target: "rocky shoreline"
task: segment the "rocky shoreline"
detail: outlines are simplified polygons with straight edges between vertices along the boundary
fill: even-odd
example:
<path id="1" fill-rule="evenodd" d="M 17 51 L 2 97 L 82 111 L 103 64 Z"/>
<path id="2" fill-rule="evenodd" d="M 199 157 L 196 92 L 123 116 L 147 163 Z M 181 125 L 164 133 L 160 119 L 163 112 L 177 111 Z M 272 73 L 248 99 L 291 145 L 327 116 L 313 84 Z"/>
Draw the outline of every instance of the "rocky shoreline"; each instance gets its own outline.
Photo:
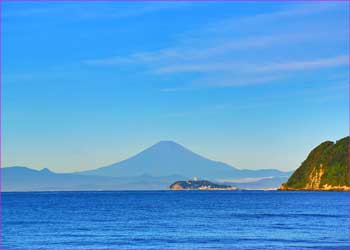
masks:
<path id="1" fill-rule="evenodd" d="M 331 191 L 346 192 L 350 192 L 350 187 L 348 186 L 335 186 L 327 185 L 327 184 L 322 187 L 318 188 L 296 188 L 286 187 L 286 186 L 282 184 L 278 191 Z"/>

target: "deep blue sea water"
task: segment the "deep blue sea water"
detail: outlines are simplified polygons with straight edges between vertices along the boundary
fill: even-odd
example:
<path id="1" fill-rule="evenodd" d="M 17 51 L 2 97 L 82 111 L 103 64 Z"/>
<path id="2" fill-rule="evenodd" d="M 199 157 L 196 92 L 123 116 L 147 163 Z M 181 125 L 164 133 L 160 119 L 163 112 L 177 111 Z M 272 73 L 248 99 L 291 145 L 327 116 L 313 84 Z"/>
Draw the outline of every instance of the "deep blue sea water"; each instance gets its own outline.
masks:
<path id="1" fill-rule="evenodd" d="M 123 191 L 119 192 L 40 192 L 2 193 L 2 249 L 201 249 L 328 249 L 349 249 L 349 210 L 350 194 L 345 192 L 314 192 L 240 191 Z"/>

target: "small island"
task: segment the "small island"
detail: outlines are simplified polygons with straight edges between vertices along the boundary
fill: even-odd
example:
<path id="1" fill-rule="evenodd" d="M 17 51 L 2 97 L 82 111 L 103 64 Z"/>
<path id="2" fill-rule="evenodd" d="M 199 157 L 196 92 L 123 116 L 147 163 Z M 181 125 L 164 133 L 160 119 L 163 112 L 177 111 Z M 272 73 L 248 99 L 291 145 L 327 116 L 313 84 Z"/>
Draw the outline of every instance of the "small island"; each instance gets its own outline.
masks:
<path id="1" fill-rule="evenodd" d="M 182 181 L 177 181 L 170 185 L 170 189 L 173 190 L 237 190 L 237 188 L 229 185 L 218 184 L 205 180 L 198 180 L 195 178 L 194 180 Z"/>

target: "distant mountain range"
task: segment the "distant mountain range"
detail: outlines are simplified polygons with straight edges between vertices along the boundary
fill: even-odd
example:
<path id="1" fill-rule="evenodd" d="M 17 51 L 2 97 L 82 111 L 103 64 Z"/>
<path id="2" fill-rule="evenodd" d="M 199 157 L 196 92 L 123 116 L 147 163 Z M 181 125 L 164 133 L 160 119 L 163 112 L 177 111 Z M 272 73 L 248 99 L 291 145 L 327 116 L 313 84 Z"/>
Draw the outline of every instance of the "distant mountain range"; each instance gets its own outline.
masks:
<path id="1" fill-rule="evenodd" d="M 162 189 L 167 189 L 172 182 L 183 179 L 188 179 L 196 176 L 214 181 L 228 182 L 228 180 L 238 181 L 242 179 L 251 179 L 254 181 L 244 182 L 244 186 L 249 187 L 249 182 L 257 189 L 259 189 L 259 183 L 263 182 L 263 188 L 277 188 L 283 182 L 293 173 L 272 169 L 250 170 L 238 169 L 222 162 L 214 161 L 199 155 L 172 141 L 161 141 L 136 155 L 126 160 L 107 166 L 98 168 L 94 170 L 72 173 L 55 173 L 47 169 L 39 171 L 24 167 L 8 167 L 2 169 L 2 191 L 29 191 L 52 190 L 125 190 L 145 189 L 147 190 Z M 266 180 L 270 181 L 271 185 L 266 187 Z M 243 182 L 234 183 L 239 187 Z"/>
<path id="2" fill-rule="evenodd" d="M 17 166 L 13 167 L 2 168 L 2 191 L 56 191 L 60 190 L 64 191 L 93 190 L 159 190 L 164 189 L 171 183 L 179 179 L 183 179 L 183 176 L 176 176 L 154 177 L 145 175 L 133 177 L 119 178 L 97 176 L 83 175 L 68 173 L 55 173 L 47 169 L 40 170 L 36 170 L 25 167 Z"/>
<path id="3" fill-rule="evenodd" d="M 349 147 L 350 137 L 348 136 L 339 140 L 335 143 L 331 141 L 325 141 L 311 151 L 307 158 L 288 180 L 288 181 L 281 186 L 280 190 L 325 190 L 323 191 L 331 190 L 350 191 L 350 162 Z"/>

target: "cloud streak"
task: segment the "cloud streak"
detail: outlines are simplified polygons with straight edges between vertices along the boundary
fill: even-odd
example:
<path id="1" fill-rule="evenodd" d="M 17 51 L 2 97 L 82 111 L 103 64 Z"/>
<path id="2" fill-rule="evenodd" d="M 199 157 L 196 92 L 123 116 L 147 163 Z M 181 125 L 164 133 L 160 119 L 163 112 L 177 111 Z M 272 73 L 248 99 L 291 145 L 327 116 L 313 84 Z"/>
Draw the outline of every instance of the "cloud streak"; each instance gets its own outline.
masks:
<path id="1" fill-rule="evenodd" d="M 255 15 L 236 18 L 229 18 L 210 25 L 209 30 L 216 32 L 234 28 L 240 27 L 251 24 L 251 25 L 262 24 L 262 23 L 279 21 L 289 19 L 295 19 L 304 16 L 316 15 L 321 14 L 326 12 L 330 12 L 339 9 L 344 8 L 344 3 L 330 2 L 312 2 L 312 3 L 293 5 L 289 5 L 285 8 L 277 10 L 272 12 L 260 13 Z"/>
<path id="2" fill-rule="evenodd" d="M 182 87 L 175 86 L 161 89 L 162 92 L 174 92 L 202 87 L 229 87 L 244 86 L 273 83 L 278 80 L 283 81 L 284 77 L 279 72 L 290 73 L 298 71 L 308 72 L 322 69 L 346 66 L 348 62 L 347 56 L 336 54 L 332 56 L 319 56 L 304 54 L 297 56 L 288 56 L 288 47 L 295 48 L 301 47 L 305 44 L 312 44 L 319 41 L 326 44 L 327 41 L 346 42 L 347 31 L 339 30 L 332 30 L 331 33 L 323 30 L 308 29 L 292 32 L 284 30 L 274 30 L 267 34 L 246 35 L 236 36 L 232 32 L 232 28 L 238 30 L 246 28 L 245 24 L 261 24 L 267 21 L 282 23 L 286 21 L 293 24 L 294 19 L 301 16 L 311 16 L 340 9 L 344 5 L 329 3 L 312 3 L 308 4 L 301 4 L 271 12 L 236 18 L 227 18 L 221 21 L 209 24 L 201 29 L 181 36 L 183 40 L 178 42 L 175 46 L 167 47 L 152 51 L 139 51 L 134 53 L 109 57 L 83 60 L 82 63 L 89 66 L 127 66 L 134 65 L 143 66 L 145 71 L 149 74 L 160 76 L 165 75 L 185 75 L 196 74 L 196 78 L 187 82 L 188 86 Z M 219 32 L 230 29 L 229 35 Z M 271 55 L 265 55 L 266 51 L 270 51 Z"/>
<path id="3" fill-rule="evenodd" d="M 204 59 L 208 59 L 224 55 L 231 52 L 240 51 L 250 49 L 259 49 L 273 46 L 274 45 L 281 45 L 291 43 L 300 43 L 316 39 L 328 37 L 330 33 L 321 32 L 317 34 L 312 34 L 307 33 L 289 34 L 276 34 L 263 36 L 259 36 L 240 39 L 228 39 L 223 42 L 215 44 L 214 46 L 202 46 L 201 48 L 197 48 L 192 44 L 187 47 L 170 47 L 151 52 L 147 51 L 134 53 L 123 56 L 118 56 L 95 59 L 87 59 L 82 61 L 82 63 L 92 66 L 105 66 L 131 64 L 149 64 L 153 63 L 164 64 L 168 63 L 173 65 L 173 62 L 180 61 L 185 62 L 202 61 Z M 164 71 L 168 71 L 165 68 Z M 160 72 L 164 70 L 159 70 Z"/>
<path id="4" fill-rule="evenodd" d="M 191 75 L 180 86 L 170 86 L 159 90 L 163 92 L 175 92 L 194 89 L 201 87 L 229 87 L 246 86 L 273 83 L 287 78 L 282 73 L 292 73 L 298 71 L 316 71 L 322 69 L 348 66 L 348 59 L 346 55 L 330 53 L 326 56 L 303 53 L 288 54 L 288 49 L 297 49 L 305 44 L 311 44 L 316 42 L 337 41 L 344 42 L 347 37 L 347 31 L 339 30 L 324 31 L 312 29 L 312 34 L 309 28 L 291 32 L 283 29 L 260 32 L 259 28 L 265 21 L 293 25 L 295 19 L 301 16 L 313 16 L 323 13 L 337 10 L 344 5 L 331 3 L 310 3 L 308 4 L 294 4 L 272 12 L 255 14 L 255 15 L 231 18 L 227 18 L 207 24 L 202 27 L 192 28 L 191 32 L 187 32 L 183 34 L 176 34 L 180 41 L 175 41 L 173 46 L 166 46 L 151 51 L 142 49 L 120 55 L 83 59 L 79 63 L 89 67 L 111 67 L 115 66 L 130 67 L 137 66 L 137 70 L 141 70 L 145 74 L 154 77 Z M 189 6 L 191 3 L 152 3 L 139 5 L 135 8 L 128 7 L 121 10 L 115 8 L 107 9 L 108 5 L 102 7 L 103 11 L 95 12 L 92 5 L 88 5 L 87 11 L 77 11 L 75 15 L 85 19 L 112 18 L 124 18 L 140 16 L 152 13 Z M 247 28 L 251 33 L 245 33 L 246 28 L 257 23 L 257 28 Z M 32 10 L 28 13 L 46 13 L 45 9 L 38 11 Z M 69 12 L 75 9 L 73 5 Z"/>
<path id="5" fill-rule="evenodd" d="M 263 62 L 261 63 L 263 66 L 258 65 L 240 61 L 236 61 L 205 63 L 181 64 L 163 67 L 156 70 L 154 72 L 159 74 L 182 73 L 194 72 L 227 71 L 239 70 L 242 72 L 256 73 L 257 72 L 290 71 L 307 70 L 315 70 L 325 68 L 330 68 L 348 65 L 348 55 L 341 55 L 332 57 L 304 60 L 300 60 L 284 61 L 277 63 Z"/>
<path id="6" fill-rule="evenodd" d="M 257 71 L 283 71 L 306 70 L 312 70 L 325 68 L 329 68 L 341 66 L 347 66 L 348 64 L 349 59 L 347 55 L 341 55 L 339 56 L 332 57 L 326 58 L 322 58 L 309 60 L 291 61 L 289 62 L 275 63 L 268 65 L 256 68 Z"/>
<path id="7" fill-rule="evenodd" d="M 120 3 L 116 5 L 110 4 L 106 2 L 98 3 L 94 3 L 90 2 L 83 5 L 74 3 L 55 3 L 54 2 L 47 4 L 38 4 L 36 8 L 23 6 L 15 8 L 11 8 L 10 6 L 6 6 L 3 15 L 4 18 L 25 18 L 29 17 L 44 18 L 58 16 L 72 19 L 85 20 L 93 19 L 94 20 L 98 19 L 102 20 L 109 19 L 119 19 L 137 17 L 168 10 L 178 9 L 191 6 L 193 3 L 185 2 L 170 3 L 164 2 L 156 2 L 134 3 L 130 6 Z"/>

